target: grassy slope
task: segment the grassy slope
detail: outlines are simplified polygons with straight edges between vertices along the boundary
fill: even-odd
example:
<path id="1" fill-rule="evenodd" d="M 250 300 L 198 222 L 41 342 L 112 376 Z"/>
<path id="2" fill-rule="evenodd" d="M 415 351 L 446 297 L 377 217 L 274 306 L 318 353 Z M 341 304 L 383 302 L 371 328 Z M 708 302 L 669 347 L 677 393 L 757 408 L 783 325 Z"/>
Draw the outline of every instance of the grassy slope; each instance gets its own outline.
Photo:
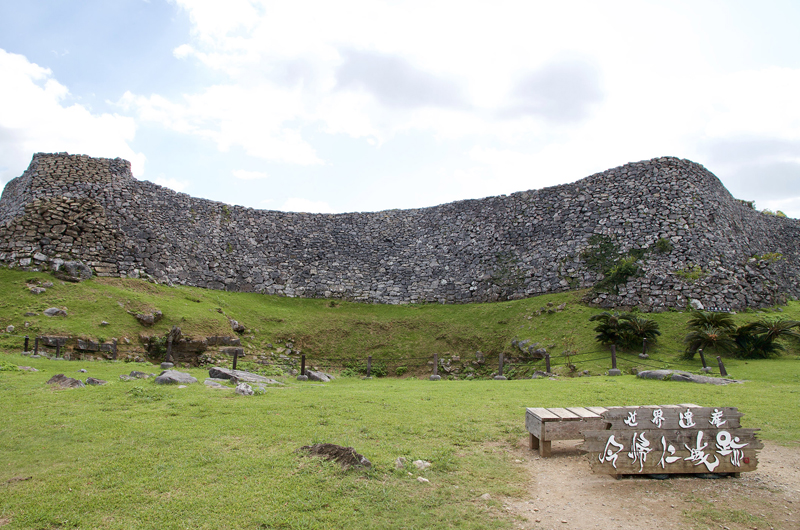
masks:
<path id="1" fill-rule="evenodd" d="M 0 424 L 0 522 L 16 528 L 511 528 L 497 501 L 477 500 L 484 492 L 496 497 L 520 495 L 527 479 L 503 447 L 525 442 L 524 409 L 529 406 L 623 405 L 692 402 L 707 406 L 739 406 L 745 426 L 762 428 L 761 438 L 794 445 L 800 442 L 800 365 L 795 350 L 780 359 L 748 362 L 727 359 L 729 372 L 749 382 L 739 385 L 716 386 L 640 380 L 631 376 L 499 381 L 429 381 L 422 379 L 340 379 L 325 385 L 284 380 L 287 385 L 247 398 L 195 384 L 184 389 L 157 386 L 147 381 L 120 382 L 118 376 L 133 369 L 156 371 L 152 365 L 31 359 L 12 352 L 2 356 L 2 361 L 37 367 L 41 372 L 0 371 L 0 398 L 5 419 Z M 25 279 L 48 276 L 1 270 L 0 275 L 0 325 L 15 324 L 16 332 L 2 335 L 0 349 L 18 353 L 25 320 L 32 322 L 27 334 L 63 332 L 91 337 L 136 336 L 143 329 L 124 310 L 162 309 L 166 318 L 152 333 L 164 333 L 175 323 L 191 334 L 229 334 L 227 321 L 215 308 L 259 331 L 244 341 L 251 350 L 263 349 L 266 343 L 292 338 L 312 354 L 342 356 L 457 353 L 509 351 L 513 336 L 560 344 L 573 329 L 579 352 L 598 351 L 587 318 L 598 311 L 577 304 L 577 295 L 568 293 L 527 300 L 486 305 L 393 307 L 280 298 L 182 288 L 166 288 L 140 282 L 97 280 L 77 285 L 59 283 L 38 297 L 24 290 Z M 342 471 L 330 464 L 298 456 L 296 448 L 319 441 L 353 446 L 375 464 L 370 471 Z M 655 314 L 665 332 L 653 359 L 675 363 L 681 349 L 685 313 Z M 106 386 L 53 392 L 45 382 L 55 373 L 109 380 Z M 424 472 L 394 470 L 395 458 L 430 459 L 434 467 Z M 55 305 L 68 307 L 68 319 L 22 316 Z M 533 312 L 548 302 L 568 302 L 567 312 L 537 316 Z M 797 318 L 800 307 L 792 302 L 782 315 Z M 208 373 L 201 369 L 187 369 L 201 381 Z M 596 368 L 608 367 L 605 357 Z M 416 481 L 420 474 L 431 482 Z"/>
<path id="2" fill-rule="evenodd" d="M 561 293 L 523 300 L 490 304 L 389 306 L 278 297 L 249 293 L 234 293 L 186 287 L 169 288 L 137 280 L 97 279 L 79 284 L 57 282 L 43 294 L 33 296 L 25 286 L 28 280 L 52 281 L 48 274 L 0 270 L 0 328 L 12 324 L 16 327 L 13 334 L 0 334 L 0 350 L 21 351 L 22 335 L 65 334 L 95 339 L 130 338 L 132 349 L 141 349 L 139 334 L 164 335 L 174 325 L 180 326 L 185 336 L 233 335 L 226 316 L 244 323 L 249 331 L 241 338 L 248 354 L 270 352 L 287 341 L 302 349 L 312 364 L 321 359 L 337 360 L 374 358 L 395 366 L 406 364 L 419 375 L 428 369 L 426 363 L 434 353 L 458 355 L 470 361 L 478 350 L 485 352 L 495 366 L 498 353 L 516 354 L 510 343 L 513 338 L 528 339 L 549 347 L 555 365 L 564 363 L 558 356 L 564 349 L 565 340 L 574 340 L 579 356 L 572 361 L 581 369 L 600 374 L 609 368 L 608 351 L 596 344 L 589 317 L 600 311 L 580 303 L 582 292 Z M 679 360 L 687 315 L 678 311 L 652 315 L 660 324 L 663 335 L 658 346 L 650 351 L 652 367 L 661 367 L 665 361 L 689 370 L 699 367 L 699 360 L 684 366 Z M 128 312 L 148 312 L 159 308 L 164 314 L 164 319 L 152 328 L 143 328 Z M 40 312 L 50 306 L 66 307 L 68 318 L 48 318 Z M 781 316 L 800 319 L 800 303 L 794 302 L 785 308 Z M 566 302 L 567 310 L 553 314 L 536 312 L 549 303 L 555 306 Z M 620 358 L 620 366 L 642 365 L 634 354 Z M 756 315 L 742 314 L 735 318 L 740 322 L 753 320 Z M 37 312 L 36 316 L 24 317 L 25 312 Z M 795 346 L 789 353 L 795 355 L 799 352 Z M 111 325 L 99 326 L 104 319 Z"/>

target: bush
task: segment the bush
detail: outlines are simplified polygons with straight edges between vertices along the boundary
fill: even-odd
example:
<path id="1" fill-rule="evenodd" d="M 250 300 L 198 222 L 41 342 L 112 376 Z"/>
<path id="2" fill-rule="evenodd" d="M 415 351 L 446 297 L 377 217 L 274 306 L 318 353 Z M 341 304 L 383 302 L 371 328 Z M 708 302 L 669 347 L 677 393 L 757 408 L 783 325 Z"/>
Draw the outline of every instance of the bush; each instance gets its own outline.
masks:
<path id="1" fill-rule="evenodd" d="M 408 367 L 406 366 L 400 366 L 395 369 L 395 372 L 397 376 L 401 376 L 408 372 Z"/>
<path id="2" fill-rule="evenodd" d="M 670 239 L 666 238 L 659 238 L 654 245 L 656 251 L 662 253 L 666 253 L 670 252 L 673 248 L 673 244 Z"/>
<path id="3" fill-rule="evenodd" d="M 358 377 L 367 375 L 367 366 L 366 362 L 354 361 L 350 361 L 345 364 L 345 369 L 341 372 L 341 376 L 346 377 Z M 373 377 L 384 377 L 388 375 L 388 368 L 384 362 L 377 361 L 373 361 L 371 365 L 371 371 L 370 375 Z"/>

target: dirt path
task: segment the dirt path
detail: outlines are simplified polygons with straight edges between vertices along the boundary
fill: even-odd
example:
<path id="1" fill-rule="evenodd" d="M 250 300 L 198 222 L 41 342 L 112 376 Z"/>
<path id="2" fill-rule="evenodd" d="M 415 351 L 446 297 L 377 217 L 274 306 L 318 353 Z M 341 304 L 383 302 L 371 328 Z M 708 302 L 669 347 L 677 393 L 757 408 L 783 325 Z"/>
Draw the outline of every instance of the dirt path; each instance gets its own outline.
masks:
<path id="1" fill-rule="evenodd" d="M 553 457 L 540 459 L 537 452 L 528 451 L 526 438 L 513 450 L 514 458 L 528 469 L 530 476 L 529 495 L 521 499 L 504 499 L 503 507 L 517 517 L 518 528 L 531 529 L 592 530 L 615 529 L 632 530 L 657 529 L 716 528 L 733 530 L 756 529 L 800 530 L 800 447 L 789 448 L 766 442 L 760 454 L 758 469 L 735 478 L 707 479 L 683 476 L 662 480 L 639 477 L 616 479 L 609 476 L 592 474 L 587 457 L 576 448 L 578 442 L 553 442 Z"/>

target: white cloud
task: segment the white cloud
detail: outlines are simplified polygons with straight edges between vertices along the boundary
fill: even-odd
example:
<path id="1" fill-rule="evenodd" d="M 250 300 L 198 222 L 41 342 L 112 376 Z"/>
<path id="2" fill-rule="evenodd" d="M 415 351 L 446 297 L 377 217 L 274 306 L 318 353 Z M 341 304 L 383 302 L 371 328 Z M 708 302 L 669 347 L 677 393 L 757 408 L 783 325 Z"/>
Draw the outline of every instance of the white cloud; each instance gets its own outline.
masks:
<path id="1" fill-rule="evenodd" d="M 279 210 L 282 211 L 293 212 L 316 213 L 335 213 L 328 203 L 324 201 L 315 201 L 303 198 L 288 198 Z"/>
<path id="2" fill-rule="evenodd" d="M 263 172 L 243 170 L 234 170 L 232 173 L 235 178 L 243 180 L 259 180 L 266 179 L 269 177 L 267 173 Z"/>
<path id="3" fill-rule="evenodd" d="M 177 192 L 183 192 L 191 184 L 187 181 L 183 180 L 178 180 L 173 178 L 169 178 L 159 177 L 154 180 L 154 183 L 159 185 L 165 187 L 169 188 Z"/>
<path id="4" fill-rule="evenodd" d="M 136 127 L 134 119 L 114 114 L 96 115 L 82 105 L 65 103 L 69 95 L 69 89 L 53 78 L 51 71 L 28 61 L 24 56 L 10 53 L 0 49 L 0 70 L 3 74 L 3 80 L 0 84 L 0 179 L 5 182 L 22 174 L 34 152 L 65 152 L 110 158 L 123 157 L 131 161 L 135 176 L 143 175 L 145 156 L 132 150 L 129 144 L 134 138 Z"/>

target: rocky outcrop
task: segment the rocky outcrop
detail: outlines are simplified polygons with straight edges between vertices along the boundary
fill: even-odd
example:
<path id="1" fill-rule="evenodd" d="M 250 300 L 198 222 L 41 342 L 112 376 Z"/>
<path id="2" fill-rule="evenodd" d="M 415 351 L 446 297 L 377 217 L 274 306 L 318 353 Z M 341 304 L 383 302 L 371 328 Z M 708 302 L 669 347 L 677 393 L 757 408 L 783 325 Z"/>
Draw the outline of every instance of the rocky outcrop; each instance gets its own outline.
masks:
<path id="1" fill-rule="evenodd" d="M 628 164 L 565 185 L 420 209 L 329 215 L 255 210 L 191 197 L 132 177 L 128 161 L 72 155 L 36 153 L 27 172 L 7 184 L 0 200 L 0 263 L 23 268 L 59 268 L 69 261 L 85 264 L 99 276 L 146 277 L 165 283 L 293 296 L 337 298 L 380 303 L 438 302 L 451 303 L 495 301 L 595 286 L 613 271 L 596 267 L 592 258 L 602 249 L 613 249 L 613 257 L 628 256 L 637 260 L 634 273 L 598 290 L 588 300 L 600 306 L 637 306 L 646 312 L 685 307 L 694 299 L 708 307 L 767 306 L 800 295 L 800 222 L 763 214 L 734 199 L 714 175 L 692 161 L 668 157 Z"/>

